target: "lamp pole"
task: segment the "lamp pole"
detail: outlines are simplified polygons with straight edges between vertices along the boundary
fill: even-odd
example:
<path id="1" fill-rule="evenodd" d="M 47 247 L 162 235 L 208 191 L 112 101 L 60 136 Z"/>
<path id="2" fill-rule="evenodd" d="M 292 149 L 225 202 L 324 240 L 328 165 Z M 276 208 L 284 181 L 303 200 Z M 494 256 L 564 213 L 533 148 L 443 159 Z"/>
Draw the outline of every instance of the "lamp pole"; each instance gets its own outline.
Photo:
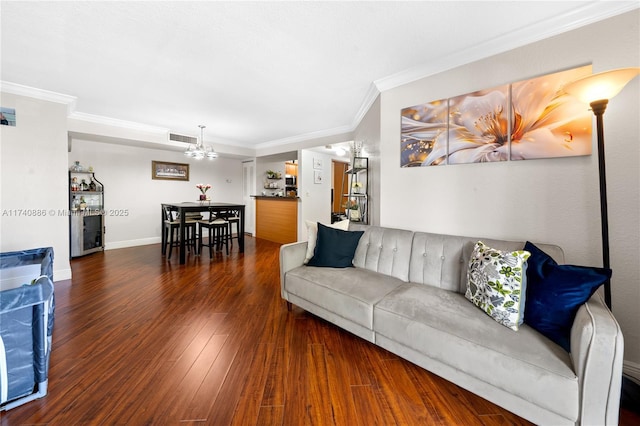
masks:
<path id="1" fill-rule="evenodd" d="M 603 267 L 610 269 L 610 261 L 608 227 L 608 213 L 606 187 L 605 155 L 603 125 L 603 116 L 609 100 L 615 96 L 632 80 L 640 73 L 640 67 L 630 67 L 593 74 L 570 83 L 563 88 L 565 93 L 576 97 L 585 103 L 589 103 L 596 118 L 597 126 L 597 141 L 599 172 L 601 219 Z M 605 300 L 607 307 L 611 310 L 611 283 L 608 279 L 604 284 Z"/>
<path id="2" fill-rule="evenodd" d="M 603 267 L 609 269 L 610 265 L 609 240 L 608 229 L 608 210 L 607 201 L 606 178 L 605 154 L 603 124 L 603 115 L 609 101 L 605 99 L 596 101 L 589 103 L 596 118 L 599 173 L 600 204 L 601 218 L 602 251 L 603 263 Z M 605 302 L 609 309 L 612 309 L 611 298 L 611 284 L 609 278 L 604 284 Z"/>

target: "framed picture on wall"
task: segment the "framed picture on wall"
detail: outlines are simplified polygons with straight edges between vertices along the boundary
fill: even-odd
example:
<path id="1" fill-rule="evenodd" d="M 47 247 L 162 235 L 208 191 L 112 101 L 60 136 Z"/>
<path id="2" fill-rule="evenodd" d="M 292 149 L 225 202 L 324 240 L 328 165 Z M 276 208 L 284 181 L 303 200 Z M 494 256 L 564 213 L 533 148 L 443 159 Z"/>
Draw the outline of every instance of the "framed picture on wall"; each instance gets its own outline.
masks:
<path id="1" fill-rule="evenodd" d="M 313 163 L 313 168 L 316 169 L 322 169 L 323 165 L 323 163 L 322 158 L 315 158 L 314 156 Z"/>
<path id="2" fill-rule="evenodd" d="M 323 180 L 322 170 L 314 170 L 314 184 L 321 184 Z"/>
<path id="3" fill-rule="evenodd" d="M 12 126 L 16 126 L 16 112 L 14 108 L 10 108 L 0 107 L 0 124 L 3 125 Z"/>
<path id="4" fill-rule="evenodd" d="M 162 180 L 166 180 L 189 181 L 189 164 L 183 163 L 177 163 L 158 161 L 152 161 L 152 179 Z"/>

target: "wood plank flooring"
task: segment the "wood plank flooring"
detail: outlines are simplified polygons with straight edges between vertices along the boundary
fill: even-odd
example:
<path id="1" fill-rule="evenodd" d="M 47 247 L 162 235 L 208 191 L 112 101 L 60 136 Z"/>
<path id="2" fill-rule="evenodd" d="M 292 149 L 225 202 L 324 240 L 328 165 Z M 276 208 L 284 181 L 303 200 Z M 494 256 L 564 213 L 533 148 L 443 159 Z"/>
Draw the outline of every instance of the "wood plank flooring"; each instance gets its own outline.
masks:
<path id="1" fill-rule="evenodd" d="M 217 253 L 211 261 L 208 254 L 201 257 L 188 253 L 186 265 L 179 265 L 176 252 L 169 261 L 162 256 L 159 244 L 97 253 L 72 261 L 73 281 L 56 282 L 56 310 L 48 396 L 1 414 L 0 425 L 363 425 L 525 425 L 530 423 L 428 372 L 295 307 L 289 313 L 279 293 L 279 244 L 248 237 L 244 255 L 239 253 L 236 245 L 229 256 Z M 630 425 L 639 417 L 628 417 Z"/>

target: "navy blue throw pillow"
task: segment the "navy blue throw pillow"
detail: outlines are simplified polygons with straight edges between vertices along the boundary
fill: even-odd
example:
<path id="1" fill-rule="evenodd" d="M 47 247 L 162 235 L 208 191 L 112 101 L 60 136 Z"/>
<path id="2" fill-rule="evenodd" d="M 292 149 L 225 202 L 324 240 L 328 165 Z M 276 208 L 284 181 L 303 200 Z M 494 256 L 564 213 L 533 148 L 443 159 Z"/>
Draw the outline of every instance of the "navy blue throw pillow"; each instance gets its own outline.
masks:
<path id="1" fill-rule="evenodd" d="M 318 222 L 318 228 L 317 241 L 313 256 L 306 265 L 310 266 L 343 268 L 353 266 L 352 262 L 359 240 L 365 231 L 347 231 L 331 228 Z"/>
<path id="2" fill-rule="evenodd" d="M 607 279 L 611 278 L 612 270 L 604 268 L 569 265 L 559 265 L 547 254 L 528 241 L 523 249 L 531 253 L 527 267 L 527 289 L 524 322 L 532 327 L 565 349 L 570 353 L 570 346 L 569 342 L 571 327 L 579 307 L 585 303 Z"/>

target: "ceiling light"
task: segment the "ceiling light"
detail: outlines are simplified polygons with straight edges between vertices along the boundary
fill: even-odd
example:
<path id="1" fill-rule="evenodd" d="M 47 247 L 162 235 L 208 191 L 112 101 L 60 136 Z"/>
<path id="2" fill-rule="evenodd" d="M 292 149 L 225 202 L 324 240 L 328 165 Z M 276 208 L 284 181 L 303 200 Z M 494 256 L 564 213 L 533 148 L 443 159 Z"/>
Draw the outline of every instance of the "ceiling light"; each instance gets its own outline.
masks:
<path id="1" fill-rule="evenodd" d="M 334 147 L 331 145 L 325 145 L 325 149 L 332 151 L 338 156 L 343 156 L 347 153 L 346 152 L 342 147 Z"/>
<path id="2" fill-rule="evenodd" d="M 206 157 L 209 159 L 214 159 L 218 157 L 218 155 L 211 145 L 204 144 L 204 140 L 203 133 L 206 126 L 202 125 L 197 126 L 201 129 L 201 136 L 195 145 L 191 144 L 184 153 L 186 156 L 194 158 L 198 160 Z"/>

